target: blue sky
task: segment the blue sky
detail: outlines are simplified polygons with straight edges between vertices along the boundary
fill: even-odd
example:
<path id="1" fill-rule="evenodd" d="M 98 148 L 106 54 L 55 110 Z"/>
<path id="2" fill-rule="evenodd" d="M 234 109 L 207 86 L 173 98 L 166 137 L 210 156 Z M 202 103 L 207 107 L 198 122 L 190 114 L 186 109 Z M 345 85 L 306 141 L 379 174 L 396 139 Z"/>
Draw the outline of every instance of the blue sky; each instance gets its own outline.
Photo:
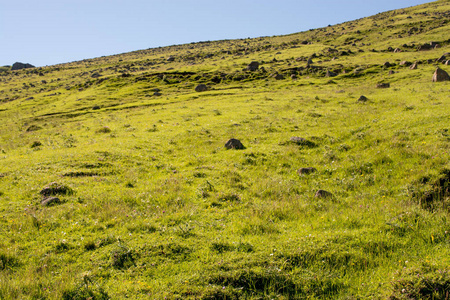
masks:
<path id="1" fill-rule="evenodd" d="M 149 48 L 202 41 L 279 35 L 293 33 L 340 23 L 372 15 L 381 12 L 431 2 L 430 0 L 248 0 L 146 0 L 0 0 L 0 65 L 10 65 L 17 61 L 42 66 L 73 61 Z"/>

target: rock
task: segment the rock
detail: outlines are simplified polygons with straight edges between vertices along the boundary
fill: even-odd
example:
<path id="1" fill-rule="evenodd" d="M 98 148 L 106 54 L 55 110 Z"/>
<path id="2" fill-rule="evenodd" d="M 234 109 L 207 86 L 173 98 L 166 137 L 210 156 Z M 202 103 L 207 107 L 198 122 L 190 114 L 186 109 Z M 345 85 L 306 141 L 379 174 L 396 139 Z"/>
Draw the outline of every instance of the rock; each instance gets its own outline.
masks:
<path id="1" fill-rule="evenodd" d="M 323 190 L 319 189 L 321 190 L 319 190 L 315 193 L 315 197 L 318 198 L 333 198 L 333 194 L 330 192 Z"/>
<path id="2" fill-rule="evenodd" d="M 29 68 L 33 68 L 36 67 L 32 65 L 27 63 L 24 64 L 24 63 L 17 62 L 13 64 L 11 69 L 12 71 L 17 70 Z"/>
<path id="3" fill-rule="evenodd" d="M 376 87 L 379 88 L 390 88 L 390 84 L 388 83 L 378 83 Z"/>
<path id="4" fill-rule="evenodd" d="M 173 62 L 175 59 L 175 57 L 171 56 L 170 55 L 167 59 L 168 62 Z"/>
<path id="5" fill-rule="evenodd" d="M 438 67 L 433 75 L 432 80 L 434 82 L 450 81 L 450 77 L 448 73 L 445 71 L 439 68 Z"/>
<path id="6" fill-rule="evenodd" d="M 73 192 L 73 190 L 69 187 L 59 184 L 55 182 L 52 182 L 42 189 L 40 192 L 41 195 L 46 197 L 60 194 L 61 195 L 65 195 L 72 194 Z"/>
<path id="7" fill-rule="evenodd" d="M 258 70 L 259 67 L 259 63 L 257 61 L 253 61 L 247 66 L 246 70 L 250 71 L 254 71 Z"/>
<path id="8" fill-rule="evenodd" d="M 450 65 L 450 60 L 448 60 L 443 64 L 447 65 Z"/>
<path id="9" fill-rule="evenodd" d="M 301 168 L 296 172 L 300 175 L 307 175 L 313 173 L 317 171 L 318 170 L 312 167 L 307 167 L 305 168 Z"/>
<path id="10" fill-rule="evenodd" d="M 96 72 L 95 72 L 90 76 L 93 78 L 98 78 L 102 76 L 100 73 Z"/>
<path id="11" fill-rule="evenodd" d="M 312 59 L 310 57 L 307 61 L 306 67 L 309 68 L 313 63 Z"/>
<path id="12" fill-rule="evenodd" d="M 41 202 L 41 205 L 44 206 L 50 206 L 61 203 L 60 199 L 56 197 L 48 197 L 44 198 Z"/>
<path id="13" fill-rule="evenodd" d="M 204 84 L 199 84 L 195 89 L 196 92 L 203 92 L 208 90 L 208 87 Z"/>
<path id="14" fill-rule="evenodd" d="M 402 63 L 401 61 L 399 65 L 401 65 L 404 66 L 402 65 L 408 66 L 412 65 L 412 63 L 408 61 L 402 61 Z"/>
<path id="15" fill-rule="evenodd" d="M 446 53 L 444 54 L 435 61 L 438 62 L 444 62 L 448 59 L 445 58 L 449 55 L 450 55 L 450 53 Z"/>
<path id="16" fill-rule="evenodd" d="M 389 62 L 385 62 L 383 66 L 387 68 L 391 67 L 391 64 Z"/>
<path id="17" fill-rule="evenodd" d="M 233 139 L 228 140 L 225 145 L 225 148 L 228 149 L 245 149 L 245 148 L 242 143 L 238 140 L 233 138 Z"/>
<path id="18" fill-rule="evenodd" d="M 388 74 L 391 75 L 395 74 L 395 71 L 391 70 L 390 70 Z"/>
<path id="19" fill-rule="evenodd" d="M 418 68 L 418 64 L 416 63 L 415 63 L 411 65 L 410 68 L 412 70 L 414 70 Z"/>
<path id="20" fill-rule="evenodd" d="M 329 70 L 327 70 L 326 75 L 326 77 L 333 77 L 337 76 L 337 74 Z"/>
<path id="21" fill-rule="evenodd" d="M 291 142 L 301 146 L 311 147 L 315 147 L 316 145 L 316 144 L 312 142 L 301 137 L 291 137 L 290 140 Z"/>
<path id="22" fill-rule="evenodd" d="M 285 77 L 281 74 L 276 74 L 272 77 L 275 78 L 277 80 L 283 80 L 284 78 Z"/>
<path id="23" fill-rule="evenodd" d="M 298 78 L 297 75 L 293 74 L 292 73 L 291 78 L 292 80 L 296 80 Z"/>
<path id="24" fill-rule="evenodd" d="M 99 110 L 100 108 L 100 106 L 96 105 L 97 106 L 93 106 L 92 110 Z"/>
<path id="25" fill-rule="evenodd" d="M 399 53 L 403 51 L 399 48 L 396 48 L 394 51 L 394 53 Z"/>
<path id="26" fill-rule="evenodd" d="M 158 92 L 154 92 L 153 95 L 156 96 L 162 96 L 162 93 Z"/>
<path id="27" fill-rule="evenodd" d="M 41 127 L 36 125 L 33 125 L 29 126 L 26 130 L 27 132 L 31 132 L 35 131 L 40 130 L 43 128 Z"/>
<path id="28" fill-rule="evenodd" d="M 361 97 L 356 101 L 360 102 L 364 102 L 368 101 L 368 98 L 366 96 L 362 95 L 363 96 L 359 96 Z"/>

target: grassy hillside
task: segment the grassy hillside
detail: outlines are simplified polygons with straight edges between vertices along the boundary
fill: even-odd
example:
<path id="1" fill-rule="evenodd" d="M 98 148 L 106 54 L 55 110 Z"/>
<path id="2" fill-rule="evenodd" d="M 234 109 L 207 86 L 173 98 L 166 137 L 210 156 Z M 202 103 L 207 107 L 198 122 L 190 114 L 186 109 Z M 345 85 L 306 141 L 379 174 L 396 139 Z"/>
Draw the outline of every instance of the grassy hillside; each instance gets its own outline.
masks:
<path id="1" fill-rule="evenodd" d="M 0 299 L 422 299 L 449 299 L 450 284 L 450 198 L 450 82 L 431 82 L 437 66 L 449 73 L 450 45 L 450 1 L 442 0 L 420 6 L 382 13 L 368 18 L 285 36 L 197 43 L 145 50 L 41 68 L 0 71 Z M 231 138 L 239 139 L 246 149 L 226 149 L 223 145 Z M 255 72 L 246 69 L 253 60 L 260 64 Z M 194 91 L 199 84 L 208 86 L 205 92 Z"/>

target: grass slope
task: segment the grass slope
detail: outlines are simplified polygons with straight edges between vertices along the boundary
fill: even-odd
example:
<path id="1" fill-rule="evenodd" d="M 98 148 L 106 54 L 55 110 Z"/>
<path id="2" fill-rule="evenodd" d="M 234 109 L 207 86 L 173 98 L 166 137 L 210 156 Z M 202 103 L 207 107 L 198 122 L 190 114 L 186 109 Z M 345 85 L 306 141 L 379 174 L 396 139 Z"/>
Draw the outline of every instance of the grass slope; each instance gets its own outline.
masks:
<path id="1" fill-rule="evenodd" d="M 46 67 L 15 71 L 4 69 L 0 74 L 0 299 L 327 299 L 448 299 L 450 287 L 449 248 L 450 115 L 449 82 L 430 82 L 437 65 L 448 72 L 450 68 L 436 60 L 450 50 L 450 2 L 441 0 L 420 6 L 382 13 L 368 18 L 286 36 L 198 43 L 146 50 Z M 244 143 L 244 150 L 225 150 L 224 143 L 234 137 Z M 51 205 L 42 205 L 44 194 L 60 199 Z M 260 68 L 253 72 L 244 70 L 251 61 L 259 61 Z M 298 175 L 298 169 L 313 166 L 317 172 Z M 331 192 L 332 197 L 314 197 L 319 189 Z M 431 42 L 439 44 L 437 49 L 418 51 Z M 197 84 L 207 84 L 208 91 L 194 92 Z M 303 137 L 307 142 L 292 142 L 292 137 Z M 389 84 L 390 88 L 376 88 L 379 83 Z M 405 61 L 419 64 L 412 70 Z M 326 77 L 327 69 L 338 76 Z M 357 101 L 363 94 L 368 101 Z"/>

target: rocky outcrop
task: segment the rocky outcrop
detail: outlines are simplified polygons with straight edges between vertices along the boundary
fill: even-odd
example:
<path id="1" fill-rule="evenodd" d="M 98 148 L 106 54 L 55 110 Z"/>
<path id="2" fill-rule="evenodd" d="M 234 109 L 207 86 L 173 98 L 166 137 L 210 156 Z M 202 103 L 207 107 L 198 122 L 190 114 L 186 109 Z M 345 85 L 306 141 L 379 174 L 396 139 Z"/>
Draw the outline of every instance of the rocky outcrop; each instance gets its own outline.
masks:
<path id="1" fill-rule="evenodd" d="M 29 68 L 33 68 L 36 67 L 30 64 L 26 63 L 24 63 L 17 62 L 13 64 L 11 69 L 12 71 L 17 70 Z"/>

